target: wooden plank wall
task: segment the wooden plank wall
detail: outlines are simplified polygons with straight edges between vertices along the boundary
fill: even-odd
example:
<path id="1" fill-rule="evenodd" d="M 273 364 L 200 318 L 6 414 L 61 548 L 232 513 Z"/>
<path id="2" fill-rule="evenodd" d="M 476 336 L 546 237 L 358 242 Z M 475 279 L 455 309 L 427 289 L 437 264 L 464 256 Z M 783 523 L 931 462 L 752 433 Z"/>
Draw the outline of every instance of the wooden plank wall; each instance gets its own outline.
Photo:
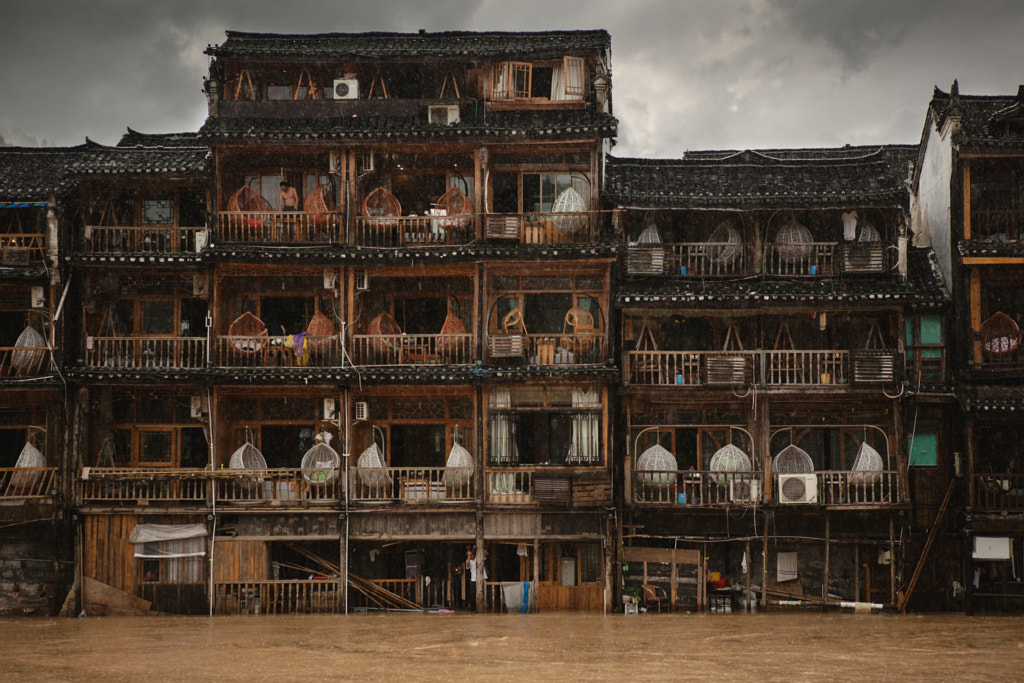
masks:
<path id="1" fill-rule="evenodd" d="M 557 611 L 601 611 L 604 607 L 604 584 L 599 584 L 575 586 L 565 586 L 541 583 L 538 587 L 538 608 L 540 612 Z"/>
<path id="2" fill-rule="evenodd" d="M 256 540 L 223 540 L 217 539 L 214 549 L 214 582 L 239 582 L 268 580 L 272 578 L 270 572 L 270 561 L 266 542 Z"/>
<path id="3" fill-rule="evenodd" d="M 128 539 L 137 522 L 134 515 L 97 515 L 84 517 L 83 526 L 83 575 L 91 578 L 133 595 L 137 595 L 139 575 L 134 555 L 134 548 Z"/>

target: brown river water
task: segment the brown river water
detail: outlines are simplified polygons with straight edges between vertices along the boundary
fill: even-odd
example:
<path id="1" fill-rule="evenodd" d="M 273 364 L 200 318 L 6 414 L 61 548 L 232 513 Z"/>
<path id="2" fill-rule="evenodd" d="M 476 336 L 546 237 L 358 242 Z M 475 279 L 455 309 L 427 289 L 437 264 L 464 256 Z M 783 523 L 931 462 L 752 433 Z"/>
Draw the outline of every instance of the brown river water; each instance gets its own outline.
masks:
<path id="1" fill-rule="evenodd" d="M 638 680 L 762 681 L 1010 681 L 1024 680 L 1024 617 L 898 616 L 810 613 L 742 615 L 596 615 L 574 614 L 496 615 L 391 613 L 342 616 L 177 617 L 0 620 L 2 679 L 12 681 L 300 681 L 340 679 L 399 680 L 619 681 Z"/>

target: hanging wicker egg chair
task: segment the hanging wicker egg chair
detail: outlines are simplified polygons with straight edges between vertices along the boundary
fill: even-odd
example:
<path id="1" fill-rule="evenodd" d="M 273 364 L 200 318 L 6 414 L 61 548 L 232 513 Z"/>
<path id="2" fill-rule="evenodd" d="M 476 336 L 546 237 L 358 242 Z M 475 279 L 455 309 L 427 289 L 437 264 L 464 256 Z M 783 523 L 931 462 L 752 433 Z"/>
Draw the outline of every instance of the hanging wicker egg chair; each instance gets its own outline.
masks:
<path id="1" fill-rule="evenodd" d="M 311 319 L 306 329 L 308 341 L 308 347 L 311 351 L 322 353 L 328 350 L 334 340 L 336 333 L 336 329 L 329 317 L 321 312 L 317 312 Z"/>
<path id="2" fill-rule="evenodd" d="M 749 456 L 741 449 L 732 444 L 727 444 L 714 453 L 709 463 L 708 467 L 711 472 L 740 473 L 748 473 L 752 471 L 752 466 Z M 716 474 L 711 477 L 716 484 L 723 486 L 732 478 L 730 474 Z"/>
<path id="3" fill-rule="evenodd" d="M 986 356 L 991 360 L 1005 359 L 1017 352 L 1022 336 L 1017 322 L 1002 312 L 997 312 L 987 319 L 981 326 L 979 330 L 983 350 Z"/>
<path id="4" fill-rule="evenodd" d="M 35 490 L 37 486 L 42 484 L 43 472 L 13 472 L 9 480 L 8 489 L 12 494 L 37 495 L 42 492 Z M 32 469 L 45 467 L 45 458 L 41 451 L 27 440 L 15 463 L 15 469 Z"/>
<path id="5" fill-rule="evenodd" d="M 797 264 L 808 258 L 812 251 L 813 236 L 809 229 L 791 216 L 787 222 L 777 231 L 775 238 L 776 248 L 781 260 L 788 264 Z"/>
<path id="6" fill-rule="evenodd" d="M 738 230 L 728 221 L 722 221 L 713 231 L 707 240 L 708 244 L 704 253 L 712 263 L 719 265 L 729 265 L 740 255 L 742 242 L 742 238 Z"/>
<path id="7" fill-rule="evenodd" d="M 772 466 L 774 472 L 779 473 L 810 473 L 814 471 L 814 466 L 813 461 L 808 453 L 794 444 L 790 444 L 778 452 L 774 458 Z"/>
<path id="8" fill-rule="evenodd" d="M 640 480 L 643 485 L 652 486 L 668 486 L 674 481 L 678 465 L 674 455 L 658 443 L 646 449 L 638 458 L 636 465 L 636 471 L 641 473 Z"/>
<path id="9" fill-rule="evenodd" d="M 459 489 L 466 487 L 472 479 L 474 467 L 474 459 L 467 449 L 457 443 L 453 444 L 446 462 L 445 471 L 443 475 L 443 481 L 449 487 Z"/>
<path id="10" fill-rule="evenodd" d="M 586 215 L 582 212 L 586 211 L 586 204 L 582 196 L 571 187 L 567 187 L 557 198 L 552 209 L 555 214 L 574 214 L 576 215 L 557 216 L 553 217 L 553 224 L 560 233 L 569 234 L 579 231 L 586 225 Z"/>
<path id="11" fill-rule="evenodd" d="M 384 187 L 378 187 L 365 197 L 363 203 L 363 214 L 368 217 L 365 225 L 375 228 L 392 228 L 398 226 L 398 219 L 402 214 L 402 207 L 397 197 Z"/>
<path id="12" fill-rule="evenodd" d="M 376 338 L 371 341 L 371 346 L 377 353 L 386 353 L 389 351 L 400 351 L 400 342 L 389 338 L 399 336 L 403 333 L 400 327 L 393 317 L 388 312 L 380 312 L 369 324 L 367 330 L 367 334 Z"/>
<path id="13" fill-rule="evenodd" d="M 856 457 L 849 476 L 850 484 L 860 486 L 872 485 L 880 481 L 884 467 L 884 461 L 879 452 L 867 443 L 863 441 Z"/>
<path id="14" fill-rule="evenodd" d="M 449 308 L 436 343 L 437 354 L 450 360 L 461 359 L 466 356 L 463 352 L 468 341 L 465 336 L 467 332 L 467 328 L 461 319 Z"/>
<path id="15" fill-rule="evenodd" d="M 435 218 L 437 226 L 446 230 L 461 230 L 467 228 L 471 222 L 474 209 L 472 202 L 461 190 L 453 186 L 446 191 L 435 203 L 435 209 L 444 211 L 446 215 Z"/>
<path id="16" fill-rule="evenodd" d="M 246 311 L 232 322 L 228 331 L 228 336 L 234 338 L 230 341 L 234 349 L 243 353 L 254 353 L 260 351 L 268 341 L 268 332 L 264 323 L 251 312 Z"/>
<path id="17" fill-rule="evenodd" d="M 303 455 L 300 467 L 303 471 L 303 476 L 306 481 L 315 484 L 324 484 L 330 481 L 336 476 L 341 464 L 340 456 L 334 449 L 329 446 L 330 434 L 323 432 L 317 435 L 315 444 Z"/>
<path id="18" fill-rule="evenodd" d="M 263 455 L 251 442 L 247 441 L 232 453 L 229 462 L 229 469 L 250 470 L 267 470 L 267 465 Z"/>
<path id="19" fill-rule="evenodd" d="M 378 444 L 374 442 L 362 452 L 357 461 L 358 476 L 363 485 L 371 489 L 380 490 L 392 484 L 392 478 L 386 467 L 383 455 Z"/>
<path id="20" fill-rule="evenodd" d="M 248 186 L 243 186 L 228 198 L 227 212 L 261 212 L 270 210 L 268 203 L 254 190 Z"/>
<path id="21" fill-rule="evenodd" d="M 18 375 L 28 375 L 37 373 L 45 357 L 46 340 L 33 326 L 27 326 L 16 339 L 11 357 L 11 374 Z"/>

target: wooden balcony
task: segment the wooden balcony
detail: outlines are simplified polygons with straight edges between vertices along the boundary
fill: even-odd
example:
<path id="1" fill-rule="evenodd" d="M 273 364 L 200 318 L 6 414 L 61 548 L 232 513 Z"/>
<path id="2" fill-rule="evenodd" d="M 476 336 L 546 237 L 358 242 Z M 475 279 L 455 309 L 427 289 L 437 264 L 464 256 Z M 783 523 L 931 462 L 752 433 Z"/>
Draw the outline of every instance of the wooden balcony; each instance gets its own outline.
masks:
<path id="1" fill-rule="evenodd" d="M 11 233 L 0 236 L 0 265 L 7 266 L 28 266 L 42 263 L 45 256 L 45 235 L 40 233 Z"/>
<path id="2" fill-rule="evenodd" d="M 307 336 L 300 354 L 296 354 L 294 346 L 294 337 L 286 336 L 233 336 L 225 335 L 216 337 L 216 356 L 214 362 L 220 367 L 257 367 L 266 368 L 289 367 L 340 367 L 342 363 L 342 348 L 339 336 Z"/>
<path id="3" fill-rule="evenodd" d="M 627 250 L 627 272 L 631 275 L 667 275 L 677 277 L 734 277 L 753 274 L 753 245 L 730 243 L 703 243 L 669 243 L 654 247 L 642 246 L 630 246 Z"/>
<path id="4" fill-rule="evenodd" d="M 610 505 L 612 500 L 611 479 L 606 469 L 595 467 L 586 467 L 518 465 L 520 466 L 498 467 L 488 466 L 485 472 L 485 503 L 492 505 L 554 505 L 562 507 L 584 508 Z"/>
<path id="5" fill-rule="evenodd" d="M 634 502 L 643 505 L 664 505 L 698 507 L 746 506 L 761 504 L 764 494 L 763 473 L 754 471 L 748 472 L 718 472 L 687 470 L 679 471 L 647 471 L 632 472 L 632 492 Z"/>
<path id="6" fill-rule="evenodd" d="M 366 366 L 429 365 L 439 364 L 450 365 L 465 365 L 474 363 L 476 358 L 474 334 L 401 334 L 399 335 L 353 335 L 350 353 L 353 363 Z"/>
<path id="7" fill-rule="evenodd" d="M 532 503 L 532 481 L 534 468 L 518 467 L 497 469 L 491 467 L 485 472 L 486 488 L 486 503 L 499 505 Z"/>
<path id="8" fill-rule="evenodd" d="M 606 354 L 605 335 L 600 332 L 571 334 L 491 334 L 488 340 L 490 361 L 493 362 L 497 359 L 533 366 L 583 365 L 605 362 Z"/>
<path id="9" fill-rule="evenodd" d="M 973 476 L 972 504 L 973 508 L 979 511 L 988 511 L 1002 513 L 1024 513 L 1024 474 L 1008 473 L 1004 474 L 977 474 Z"/>
<path id="10" fill-rule="evenodd" d="M 41 467 L 39 468 L 0 468 L 0 498 L 47 498 L 55 495 L 57 467 Z"/>
<path id="11" fill-rule="evenodd" d="M 484 230 L 484 237 L 490 239 L 512 240 L 524 244 L 548 245 L 592 243 L 598 238 L 600 224 L 604 219 L 603 214 L 611 212 L 591 211 L 579 212 L 554 212 L 521 214 L 517 213 L 503 214 L 487 214 L 483 216 Z"/>
<path id="12" fill-rule="evenodd" d="M 259 581 L 215 582 L 213 588 L 214 612 L 219 615 L 303 614 L 332 614 L 341 612 L 344 598 L 341 581 L 335 578 L 325 578 L 318 580 L 271 580 Z"/>
<path id="13" fill-rule="evenodd" d="M 478 219 L 477 215 L 459 215 L 450 217 L 438 216 L 406 216 L 382 217 L 360 216 L 355 217 L 350 241 L 353 246 L 394 248 L 461 245 L 474 241 L 476 233 L 475 229 Z"/>
<path id="14" fill-rule="evenodd" d="M 888 272 L 894 265 L 894 246 L 885 243 L 867 242 L 828 243 L 766 243 L 762 256 L 762 269 L 765 274 L 786 277 L 828 277 L 843 274 L 880 274 Z"/>
<path id="15" fill-rule="evenodd" d="M 46 347 L 0 347 L 0 377 L 34 377 L 46 374 L 50 371 L 50 350 Z"/>
<path id="16" fill-rule="evenodd" d="M 390 467 L 386 468 L 353 468 L 350 472 L 352 503 L 406 503 L 410 504 L 465 503 L 474 501 L 473 472 L 471 468 L 421 468 Z"/>
<path id="17" fill-rule="evenodd" d="M 1021 237 L 1021 230 L 1024 225 L 1024 209 L 1014 208 L 983 210 L 973 208 L 970 212 L 970 239 L 977 240 L 1004 242 L 1017 242 Z M 1008 196 L 1005 203 L 1008 207 L 1012 203 Z"/>
<path id="18" fill-rule="evenodd" d="M 85 226 L 85 252 L 105 254 L 147 254 L 162 255 L 195 254 L 205 245 L 205 234 L 202 238 L 199 233 L 205 233 L 205 227 L 148 227 L 126 226 Z"/>
<path id="19" fill-rule="evenodd" d="M 342 228 L 344 217 L 340 211 L 331 213 L 295 211 L 284 212 L 274 211 L 259 211 L 229 212 L 218 212 L 218 223 L 217 242 L 225 244 L 259 244 L 292 245 L 337 243 L 342 241 Z"/>
<path id="20" fill-rule="evenodd" d="M 759 362 L 759 353 L 755 351 L 627 351 L 623 372 L 625 381 L 631 384 L 653 386 L 746 385 L 755 381 L 755 368 Z"/>
<path id="21" fill-rule="evenodd" d="M 764 383 L 768 385 L 791 385 L 816 386 L 838 384 L 847 384 L 849 380 L 849 353 L 844 351 L 786 350 L 784 351 L 765 351 Z"/>
<path id="22" fill-rule="evenodd" d="M 92 368 L 125 369 L 161 369 L 172 370 L 201 368 L 205 366 L 207 346 L 205 338 L 197 337 L 86 337 L 85 364 Z"/>
<path id="23" fill-rule="evenodd" d="M 301 506 L 309 504 L 336 504 L 343 499 L 342 478 L 337 470 L 288 468 L 261 470 L 217 470 L 173 468 L 85 468 L 77 485 L 77 495 L 81 505 L 161 505 L 166 507 L 219 505 L 249 507 Z"/>

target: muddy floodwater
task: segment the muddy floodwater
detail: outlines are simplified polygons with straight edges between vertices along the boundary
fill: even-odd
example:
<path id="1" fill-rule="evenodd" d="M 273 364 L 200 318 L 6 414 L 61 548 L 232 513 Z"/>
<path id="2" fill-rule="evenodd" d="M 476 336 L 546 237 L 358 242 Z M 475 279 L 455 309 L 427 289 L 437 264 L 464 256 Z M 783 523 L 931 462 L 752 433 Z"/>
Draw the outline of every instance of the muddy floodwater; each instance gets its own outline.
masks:
<path id="1" fill-rule="evenodd" d="M 593 615 L 559 614 L 479 616 L 464 614 L 390 614 L 337 616 L 187 617 L 0 620 L 4 681 L 231 681 L 236 680 L 301 681 L 333 679 L 415 680 L 615 680 L 790 681 L 1015 681 L 1024 680 L 1024 617 L 900 616 L 839 614 L 703 615 Z"/>

